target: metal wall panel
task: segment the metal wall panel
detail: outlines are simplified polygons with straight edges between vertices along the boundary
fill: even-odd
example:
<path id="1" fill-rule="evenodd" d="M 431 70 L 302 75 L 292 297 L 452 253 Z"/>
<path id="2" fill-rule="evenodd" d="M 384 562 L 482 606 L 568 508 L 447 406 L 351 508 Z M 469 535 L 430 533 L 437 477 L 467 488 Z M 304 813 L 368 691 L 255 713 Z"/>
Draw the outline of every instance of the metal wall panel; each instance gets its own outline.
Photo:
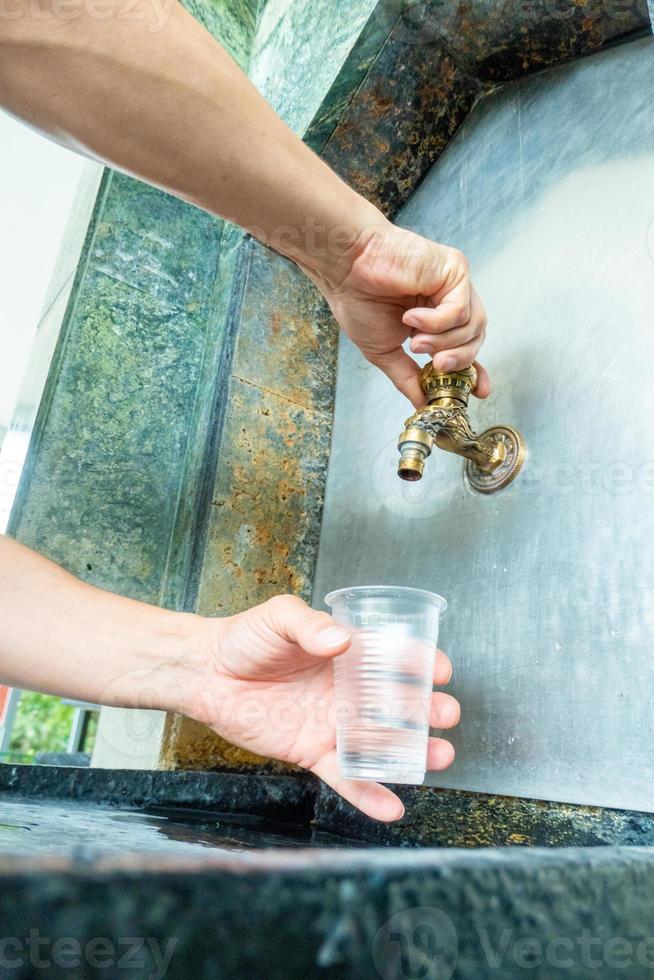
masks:
<path id="1" fill-rule="evenodd" d="M 464 486 L 460 459 L 435 450 L 422 483 L 405 484 L 396 477 L 396 441 L 410 407 L 346 340 L 342 341 L 334 438 L 315 591 L 316 605 L 328 589 L 357 584 L 391 583 L 433 589 L 449 599 L 441 640 L 456 665 L 451 688 L 464 706 L 454 766 L 431 780 L 447 787 L 654 810 L 654 177 L 654 40 L 647 38 L 510 86 L 482 101 L 402 213 L 400 224 L 462 248 L 470 257 L 477 286 L 489 309 L 490 329 L 483 359 L 491 374 L 495 392 L 486 403 L 471 402 L 471 418 L 479 430 L 495 422 L 513 424 L 524 432 L 531 456 L 517 482 L 496 496 L 478 496 Z"/>

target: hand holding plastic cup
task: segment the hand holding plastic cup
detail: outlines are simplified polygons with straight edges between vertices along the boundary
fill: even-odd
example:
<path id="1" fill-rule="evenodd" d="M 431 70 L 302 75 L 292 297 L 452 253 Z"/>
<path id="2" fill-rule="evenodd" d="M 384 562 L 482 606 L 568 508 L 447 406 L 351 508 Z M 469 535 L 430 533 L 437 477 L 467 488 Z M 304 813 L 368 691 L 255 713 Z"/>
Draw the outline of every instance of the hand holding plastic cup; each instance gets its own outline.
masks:
<path id="1" fill-rule="evenodd" d="M 337 755 L 342 777 L 419 785 L 425 778 L 434 669 L 440 616 L 448 604 L 440 595 L 418 589 L 382 586 L 343 588 L 330 593 L 324 598 L 335 620 L 348 628 L 353 637 L 351 647 L 334 661 L 334 679 L 337 710 Z"/>

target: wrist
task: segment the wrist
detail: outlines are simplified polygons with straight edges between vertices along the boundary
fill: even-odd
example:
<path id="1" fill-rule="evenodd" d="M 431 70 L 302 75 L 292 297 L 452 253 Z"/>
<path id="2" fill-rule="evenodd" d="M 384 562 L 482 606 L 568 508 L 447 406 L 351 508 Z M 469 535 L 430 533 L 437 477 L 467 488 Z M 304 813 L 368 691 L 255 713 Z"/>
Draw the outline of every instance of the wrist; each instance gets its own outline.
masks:
<path id="1" fill-rule="evenodd" d="M 354 263 L 376 237 L 386 234 L 394 227 L 377 208 L 347 187 L 337 212 L 328 223 L 322 224 L 308 217 L 293 248 L 286 252 L 323 293 L 337 290 L 347 278 Z"/>
<path id="2" fill-rule="evenodd" d="M 128 650 L 116 636 L 111 676 L 98 693 L 97 702 L 107 705 L 191 714 L 196 697 L 200 678 L 206 672 L 207 663 L 213 655 L 211 641 L 216 635 L 215 626 L 211 632 L 208 626 L 215 622 L 194 614 L 176 612 L 139 604 L 139 622 L 134 618 L 130 625 L 131 636 Z"/>

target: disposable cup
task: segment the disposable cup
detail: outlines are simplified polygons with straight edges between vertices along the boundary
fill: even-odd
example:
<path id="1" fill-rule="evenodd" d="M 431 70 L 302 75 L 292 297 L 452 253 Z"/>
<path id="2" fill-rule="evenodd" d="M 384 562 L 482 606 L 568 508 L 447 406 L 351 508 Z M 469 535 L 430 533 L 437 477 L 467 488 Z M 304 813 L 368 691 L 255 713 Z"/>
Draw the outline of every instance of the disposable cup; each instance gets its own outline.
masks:
<path id="1" fill-rule="evenodd" d="M 366 586 L 340 589 L 329 593 L 325 598 L 335 620 L 346 627 L 353 636 L 351 647 L 334 661 L 338 769 L 343 777 L 419 785 L 425 778 L 434 667 L 440 616 L 448 604 L 440 595 L 419 589 L 384 586 Z"/>

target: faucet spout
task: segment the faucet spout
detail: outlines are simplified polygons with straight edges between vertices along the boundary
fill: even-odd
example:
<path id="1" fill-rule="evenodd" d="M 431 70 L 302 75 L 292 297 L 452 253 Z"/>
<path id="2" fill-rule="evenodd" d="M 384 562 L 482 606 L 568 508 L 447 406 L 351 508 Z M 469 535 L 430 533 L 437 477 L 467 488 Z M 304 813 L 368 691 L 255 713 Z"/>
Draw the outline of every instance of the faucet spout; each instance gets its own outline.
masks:
<path id="1" fill-rule="evenodd" d="M 421 372 L 421 385 L 428 402 L 426 406 L 418 410 L 407 420 L 398 445 L 400 456 L 398 475 L 406 481 L 416 481 L 422 478 L 426 461 L 435 445 L 444 450 L 461 456 L 467 460 L 466 473 L 470 486 L 482 493 L 493 493 L 507 485 L 517 476 L 525 457 L 524 443 L 518 432 L 509 426 L 495 426 L 478 436 L 471 427 L 467 412 L 468 398 L 477 385 L 477 370 L 473 367 L 447 374 L 435 370 L 429 363 Z"/>

